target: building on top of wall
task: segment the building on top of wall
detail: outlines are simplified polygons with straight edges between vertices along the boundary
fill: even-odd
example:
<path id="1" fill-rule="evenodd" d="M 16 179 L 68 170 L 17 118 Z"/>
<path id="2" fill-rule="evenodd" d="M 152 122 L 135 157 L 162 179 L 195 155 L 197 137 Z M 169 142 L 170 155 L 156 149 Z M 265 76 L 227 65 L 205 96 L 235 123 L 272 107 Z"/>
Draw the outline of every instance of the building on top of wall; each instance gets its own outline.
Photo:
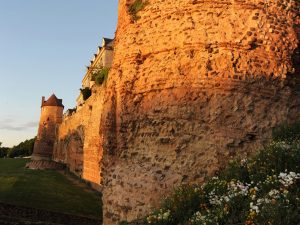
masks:
<path id="1" fill-rule="evenodd" d="M 95 83 L 95 81 L 93 81 L 93 75 L 94 73 L 99 71 L 104 68 L 110 68 L 112 65 L 113 58 L 114 44 L 114 39 L 104 38 L 103 37 L 101 47 L 99 46 L 96 54 L 94 54 L 93 58 L 90 62 L 90 66 L 87 66 L 87 71 L 82 81 L 82 89 L 86 88 L 91 89 L 92 87 Z M 84 102 L 85 101 L 81 92 L 80 94 L 76 100 L 77 104 L 77 108 L 80 108 Z"/>

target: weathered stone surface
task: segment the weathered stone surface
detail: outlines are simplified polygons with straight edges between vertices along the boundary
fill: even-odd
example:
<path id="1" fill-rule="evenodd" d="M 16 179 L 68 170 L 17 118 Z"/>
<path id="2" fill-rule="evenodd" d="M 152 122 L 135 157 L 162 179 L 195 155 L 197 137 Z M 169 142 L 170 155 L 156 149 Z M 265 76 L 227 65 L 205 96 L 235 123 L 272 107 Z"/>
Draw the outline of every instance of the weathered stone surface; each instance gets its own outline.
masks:
<path id="1" fill-rule="evenodd" d="M 271 128 L 285 121 L 290 122 L 297 120 L 300 115 L 299 62 L 299 4 L 294 1 L 228 0 L 209 1 L 189 0 L 148 0 L 149 4 L 139 13 L 140 19 L 134 22 L 127 12 L 128 5 L 134 1 L 119 0 L 119 18 L 115 44 L 115 53 L 112 69 L 110 73 L 103 103 L 102 119 L 100 129 L 103 151 L 102 167 L 103 183 L 104 225 L 117 224 L 122 220 L 131 220 L 143 216 L 159 203 L 162 197 L 174 187 L 186 182 L 199 182 L 225 165 L 230 158 L 237 156 L 243 157 L 250 154 L 269 140 Z M 99 103 L 94 102 L 93 107 Z"/>
<path id="2" fill-rule="evenodd" d="M 101 141 L 101 137 L 99 133 L 103 101 L 103 96 L 104 86 L 98 87 L 95 86 L 92 90 L 93 94 L 77 112 L 63 120 L 57 131 L 57 136 L 54 149 L 54 160 L 66 164 L 69 169 L 83 179 L 90 182 L 94 188 L 99 189 L 100 183 L 100 163 L 102 156 L 102 152 L 100 147 Z"/>
<path id="3" fill-rule="evenodd" d="M 42 97 L 41 113 L 37 137 L 34 146 L 33 153 L 31 159 L 34 160 L 51 160 L 53 153 L 53 149 L 54 143 L 56 139 L 56 129 L 58 125 L 62 123 L 63 117 L 63 111 L 64 107 L 62 104 L 62 99 L 58 99 L 53 93 L 46 102 L 44 97 Z"/>

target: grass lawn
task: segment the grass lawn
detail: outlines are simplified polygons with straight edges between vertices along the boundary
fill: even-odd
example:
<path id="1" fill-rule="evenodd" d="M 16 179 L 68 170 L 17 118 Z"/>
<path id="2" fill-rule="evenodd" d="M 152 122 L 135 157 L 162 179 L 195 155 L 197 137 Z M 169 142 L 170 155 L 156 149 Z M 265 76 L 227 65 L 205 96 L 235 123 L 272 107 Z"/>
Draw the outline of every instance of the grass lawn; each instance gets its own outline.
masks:
<path id="1" fill-rule="evenodd" d="M 28 160 L 29 159 L 0 159 L 0 201 L 7 203 L 54 211 L 63 213 L 67 213 L 79 215 L 92 216 L 100 218 L 102 209 L 101 206 L 101 199 L 100 194 L 92 192 L 86 192 L 80 187 L 75 185 L 63 175 L 55 171 L 46 170 L 44 171 L 24 169 L 24 167 Z"/>

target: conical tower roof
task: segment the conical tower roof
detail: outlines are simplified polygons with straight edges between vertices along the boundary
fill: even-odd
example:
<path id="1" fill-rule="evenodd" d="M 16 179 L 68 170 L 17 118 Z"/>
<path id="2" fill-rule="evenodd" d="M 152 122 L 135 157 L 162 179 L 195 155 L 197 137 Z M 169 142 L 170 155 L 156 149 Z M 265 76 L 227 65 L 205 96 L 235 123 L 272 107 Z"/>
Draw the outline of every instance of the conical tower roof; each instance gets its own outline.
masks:
<path id="1" fill-rule="evenodd" d="M 42 102 L 42 107 L 45 106 L 55 106 L 64 107 L 64 105 L 62 103 L 62 99 L 58 99 L 55 95 L 56 94 L 52 94 L 48 99 L 48 100 Z"/>

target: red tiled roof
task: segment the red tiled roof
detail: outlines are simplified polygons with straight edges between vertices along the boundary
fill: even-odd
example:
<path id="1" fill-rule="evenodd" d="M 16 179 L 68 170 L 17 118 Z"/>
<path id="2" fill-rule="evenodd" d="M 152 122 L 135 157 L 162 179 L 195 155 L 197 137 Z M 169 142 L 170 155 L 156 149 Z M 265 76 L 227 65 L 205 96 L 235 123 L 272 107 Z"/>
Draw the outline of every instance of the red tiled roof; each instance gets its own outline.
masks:
<path id="1" fill-rule="evenodd" d="M 45 106 L 57 106 L 64 107 L 64 105 L 62 103 L 62 99 L 58 99 L 55 95 L 56 94 L 52 94 L 48 99 L 48 100 L 42 102 L 42 107 Z"/>

